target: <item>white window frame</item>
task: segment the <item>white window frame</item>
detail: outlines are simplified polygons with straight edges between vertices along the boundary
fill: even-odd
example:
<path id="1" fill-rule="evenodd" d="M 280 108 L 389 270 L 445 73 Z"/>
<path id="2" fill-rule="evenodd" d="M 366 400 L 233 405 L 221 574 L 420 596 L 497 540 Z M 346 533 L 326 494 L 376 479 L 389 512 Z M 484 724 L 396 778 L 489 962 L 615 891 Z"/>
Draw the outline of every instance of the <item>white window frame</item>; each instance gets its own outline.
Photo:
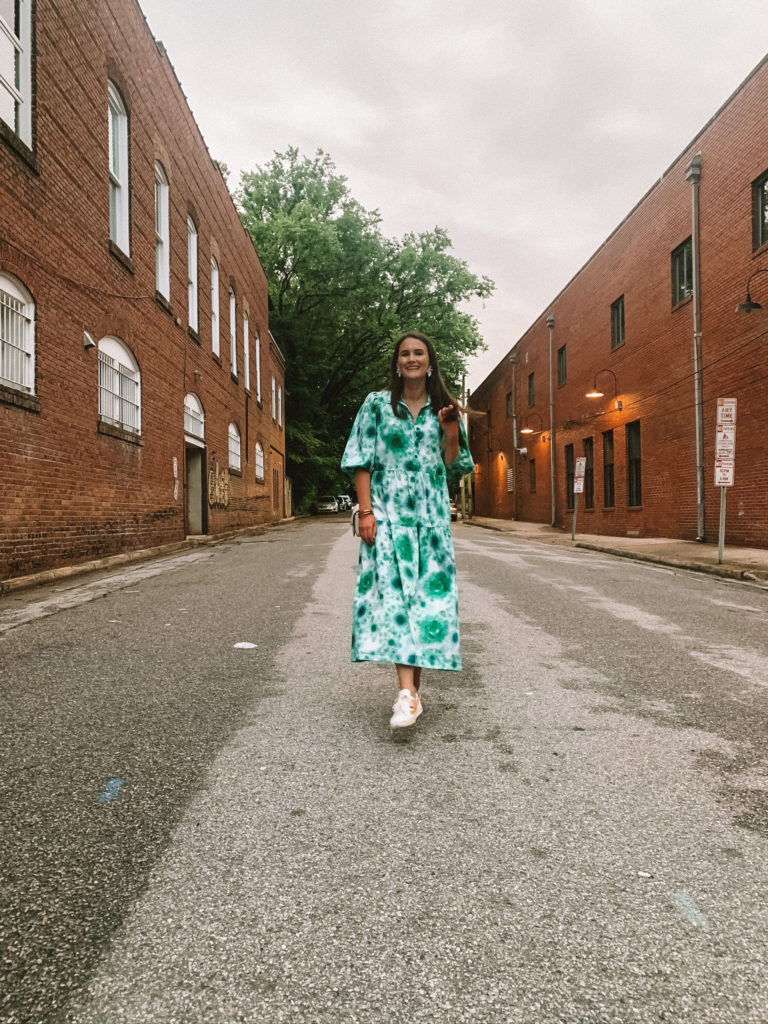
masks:
<path id="1" fill-rule="evenodd" d="M 126 254 L 130 256 L 129 170 L 128 157 L 128 115 L 122 96 L 113 82 L 108 81 L 108 129 L 109 163 L 110 240 Z"/>
<path id="2" fill-rule="evenodd" d="M 141 379 L 138 365 L 132 352 L 120 339 L 113 337 L 105 337 L 100 340 L 98 346 L 98 408 L 100 420 L 136 435 L 141 435 Z"/>
<path id="3" fill-rule="evenodd" d="M 192 217 L 188 214 L 187 221 L 188 240 L 187 253 L 188 275 L 188 324 L 190 329 L 197 333 L 199 328 L 198 266 L 198 234 L 197 227 Z"/>
<path id="4" fill-rule="evenodd" d="M 261 349 L 260 334 L 258 330 L 256 331 L 255 346 L 256 387 L 256 394 L 257 402 L 260 404 L 262 400 L 262 395 L 261 356 Z"/>
<path id="5" fill-rule="evenodd" d="M 274 374 L 271 379 L 271 388 L 272 410 L 272 419 L 276 421 L 277 417 L 277 400 L 276 393 L 277 383 Z"/>
<path id="6" fill-rule="evenodd" d="M 277 407 L 278 415 L 277 419 L 279 427 L 282 428 L 283 418 L 283 410 L 282 405 L 283 393 L 282 386 L 278 384 L 277 393 Z"/>
<path id="7" fill-rule="evenodd" d="M 246 390 L 250 390 L 250 357 L 249 348 L 250 344 L 249 333 L 249 319 L 247 313 L 243 313 L 243 335 L 244 357 L 244 385 Z"/>
<path id="8" fill-rule="evenodd" d="M 211 259 L 211 321 L 212 343 L 212 351 L 216 356 L 220 356 L 220 298 L 219 294 L 220 284 L 219 271 L 218 264 L 214 256 Z"/>
<path id="9" fill-rule="evenodd" d="M 18 279 L 10 275 L 0 273 L 0 384 L 30 394 L 35 394 L 35 306 L 31 295 Z"/>
<path id="10" fill-rule="evenodd" d="M 241 472 L 241 437 L 240 432 L 236 424 L 230 422 L 228 430 L 228 465 L 230 470 Z"/>
<path id="11" fill-rule="evenodd" d="M 202 404 L 198 396 L 194 393 L 188 393 L 184 400 L 184 423 L 185 439 L 200 447 L 204 447 L 205 431 L 205 416 Z"/>
<path id="12" fill-rule="evenodd" d="M 158 293 L 168 300 L 170 296 L 170 249 L 169 226 L 169 186 L 167 177 L 161 163 L 155 162 L 155 230 L 156 252 L 156 289 Z"/>
<path id="13" fill-rule="evenodd" d="M 11 59 L 13 66 L 4 68 L 0 64 L 0 117 L 28 148 L 32 148 L 32 23 L 31 12 L 32 0 L 18 0 L 16 11 L 18 22 L 11 26 L 0 16 L 0 47 Z"/>
<path id="14" fill-rule="evenodd" d="M 230 357 L 231 371 L 232 375 L 237 376 L 237 361 L 236 338 L 236 298 L 234 290 L 231 286 L 229 292 L 229 325 L 230 347 Z"/>
<path id="15" fill-rule="evenodd" d="M 255 477 L 258 482 L 265 482 L 265 466 L 264 449 L 261 442 L 257 441 L 255 446 L 254 459 L 254 467 Z"/>

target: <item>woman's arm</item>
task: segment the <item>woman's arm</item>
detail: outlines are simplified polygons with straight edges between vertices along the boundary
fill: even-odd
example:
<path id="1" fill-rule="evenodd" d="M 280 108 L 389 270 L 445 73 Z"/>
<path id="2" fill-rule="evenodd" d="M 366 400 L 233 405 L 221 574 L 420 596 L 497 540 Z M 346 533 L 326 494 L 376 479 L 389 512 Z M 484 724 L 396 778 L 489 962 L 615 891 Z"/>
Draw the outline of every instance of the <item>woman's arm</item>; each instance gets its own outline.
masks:
<path id="1" fill-rule="evenodd" d="M 355 487 L 360 510 L 371 510 L 371 472 L 358 467 L 355 471 Z M 370 546 L 374 544 L 377 528 L 375 517 L 371 511 L 367 514 L 359 515 L 357 532 L 361 539 Z"/>

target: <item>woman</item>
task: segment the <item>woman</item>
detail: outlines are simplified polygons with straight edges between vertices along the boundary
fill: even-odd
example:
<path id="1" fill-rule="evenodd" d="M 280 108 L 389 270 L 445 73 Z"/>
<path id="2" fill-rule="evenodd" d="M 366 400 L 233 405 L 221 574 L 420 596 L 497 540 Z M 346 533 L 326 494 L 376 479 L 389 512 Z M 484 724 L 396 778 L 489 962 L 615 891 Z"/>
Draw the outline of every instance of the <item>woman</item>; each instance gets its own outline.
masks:
<path id="1" fill-rule="evenodd" d="M 422 668 L 461 670 L 457 591 L 447 481 L 453 486 L 474 467 L 454 399 L 450 396 L 439 373 L 435 349 L 426 337 L 413 331 L 399 338 L 392 355 L 390 391 L 369 394 L 358 413 L 342 459 L 342 468 L 354 474 L 359 508 L 358 531 L 361 539 L 358 577 L 353 609 L 352 661 L 391 662 L 397 667 L 398 692 L 389 726 L 399 728 L 411 726 L 423 711 L 419 691 Z"/>

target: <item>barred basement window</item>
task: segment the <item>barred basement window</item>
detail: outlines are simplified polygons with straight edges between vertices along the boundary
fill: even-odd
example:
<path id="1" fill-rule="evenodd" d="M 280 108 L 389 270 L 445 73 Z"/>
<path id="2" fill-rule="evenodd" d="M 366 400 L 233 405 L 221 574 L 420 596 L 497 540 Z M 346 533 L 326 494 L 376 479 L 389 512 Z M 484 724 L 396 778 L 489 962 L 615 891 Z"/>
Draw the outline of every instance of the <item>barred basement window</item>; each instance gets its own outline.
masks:
<path id="1" fill-rule="evenodd" d="M 130 255 L 129 194 L 128 155 L 128 114 L 122 97 L 116 86 L 110 81 L 108 85 L 108 124 L 109 160 L 110 238 L 126 255 Z"/>
<path id="2" fill-rule="evenodd" d="M 21 140 L 28 147 L 32 147 L 32 0 L 1 0 L 0 5 L 0 118 Z"/>
<path id="3" fill-rule="evenodd" d="M 566 495 L 566 506 L 568 510 L 573 510 L 574 506 L 574 491 L 575 461 L 574 448 L 573 443 L 565 446 L 564 452 L 565 457 Z"/>
<path id="4" fill-rule="evenodd" d="M 228 430 L 228 452 L 229 470 L 241 471 L 241 438 L 239 430 L 235 424 L 231 423 Z"/>
<path id="5" fill-rule="evenodd" d="M 583 440 L 585 463 L 584 494 L 585 509 L 594 509 L 594 439 L 590 437 Z"/>
<path id="6" fill-rule="evenodd" d="M 615 502 L 614 479 L 614 437 L 613 430 L 603 432 L 603 475 L 604 497 L 604 507 L 613 509 Z"/>
<path id="7" fill-rule="evenodd" d="M 99 367 L 98 400 L 99 418 L 105 422 L 137 435 L 141 433 L 141 398 L 140 375 L 138 366 L 131 352 L 122 342 L 115 338 L 104 338 L 99 343 L 98 363 Z"/>
<path id="8" fill-rule="evenodd" d="M 641 440 L 640 429 L 640 421 L 635 421 L 626 425 L 627 470 L 628 480 L 628 506 L 640 506 L 642 502 Z"/>
<path id="9" fill-rule="evenodd" d="M 8 275 L 0 274 L 0 383 L 30 394 L 34 393 L 34 304 L 31 296 L 20 282 Z"/>

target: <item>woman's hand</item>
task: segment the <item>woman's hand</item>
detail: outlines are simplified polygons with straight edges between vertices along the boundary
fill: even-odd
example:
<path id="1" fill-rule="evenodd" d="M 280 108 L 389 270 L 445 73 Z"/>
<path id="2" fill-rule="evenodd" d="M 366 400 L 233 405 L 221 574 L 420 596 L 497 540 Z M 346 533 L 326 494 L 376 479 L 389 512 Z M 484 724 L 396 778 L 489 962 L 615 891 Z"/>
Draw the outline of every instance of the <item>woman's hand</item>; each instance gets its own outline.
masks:
<path id="1" fill-rule="evenodd" d="M 377 530 L 377 525 L 375 517 L 372 513 L 358 517 L 358 526 L 357 531 L 359 536 L 369 547 L 373 546 Z"/>

